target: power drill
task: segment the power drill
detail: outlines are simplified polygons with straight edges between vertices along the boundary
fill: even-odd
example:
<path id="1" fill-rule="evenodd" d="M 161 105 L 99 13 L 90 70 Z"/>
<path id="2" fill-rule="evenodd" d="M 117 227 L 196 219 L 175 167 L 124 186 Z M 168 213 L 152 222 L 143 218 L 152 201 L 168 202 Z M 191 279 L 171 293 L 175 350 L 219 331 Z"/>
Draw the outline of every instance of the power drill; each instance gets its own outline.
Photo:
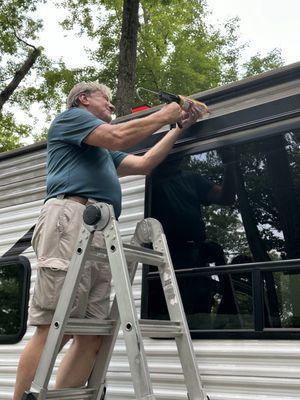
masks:
<path id="1" fill-rule="evenodd" d="M 210 112 L 208 108 L 205 103 L 196 100 L 185 96 L 169 93 L 161 90 L 157 92 L 141 87 L 137 89 L 137 93 L 138 97 L 142 100 L 142 99 L 139 94 L 139 91 L 142 90 L 147 91 L 154 94 L 158 96 L 159 100 L 166 103 L 176 102 L 177 103 L 181 106 L 183 110 L 188 111 L 189 111 L 192 106 L 196 107 L 198 111 L 202 112 L 203 113 L 208 113 Z"/>

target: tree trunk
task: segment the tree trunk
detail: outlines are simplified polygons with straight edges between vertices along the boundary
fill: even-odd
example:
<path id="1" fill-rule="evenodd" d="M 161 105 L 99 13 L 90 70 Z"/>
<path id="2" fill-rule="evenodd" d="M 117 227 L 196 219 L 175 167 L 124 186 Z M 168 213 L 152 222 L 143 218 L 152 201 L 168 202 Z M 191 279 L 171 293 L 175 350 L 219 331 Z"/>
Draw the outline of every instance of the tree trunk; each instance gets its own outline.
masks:
<path id="1" fill-rule="evenodd" d="M 11 96 L 17 88 L 20 83 L 22 80 L 27 74 L 41 53 L 41 49 L 39 48 L 33 48 L 35 49 L 31 52 L 30 52 L 27 58 L 20 68 L 16 71 L 12 80 L 0 94 L 0 113 L 2 109 L 5 103 Z"/>
<path id="2" fill-rule="evenodd" d="M 129 114 L 133 105 L 135 93 L 136 66 L 137 39 L 139 24 L 139 0 L 124 0 L 123 7 L 122 33 L 119 48 L 119 52 L 118 81 L 116 99 L 116 112 L 117 116 Z"/>
<path id="3" fill-rule="evenodd" d="M 258 229 L 256 221 L 249 203 L 247 193 L 245 188 L 244 179 L 240 167 L 237 162 L 236 167 L 236 172 L 237 192 L 239 207 L 243 222 L 245 232 L 251 253 L 255 262 L 261 262 L 270 261 L 270 258 L 266 250 Z M 265 313 L 265 323 L 267 327 L 280 327 L 281 325 L 279 310 L 279 305 L 275 282 L 272 272 L 264 272 L 265 291 L 266 296 L 264 305 Z"/>
<path id="4" fill-rule="evenodd" d="M 245 188 L 244 179 L 240 167 L 237 163 L 235 168 L 236 178 L 237 192 L 239 207 L 249 247 L 255 262 L 264 261 L 269 261 L 270 259 L 267 253 L 257 227 L 257 224 L 249 203 L 247 193 Z"/>
<path id="5" fill-rule="evenodd" d="M 264 144 L 264 148 L 266 152 L 266 157 L 268 174 L 270 178 L 270 185 L 277 209 L 281 228 L 282 229 L 285 241 L 285 248 L 288 258 L 300 258 L 300 209 L 297 199 L 297 195 L 290 168 L 287 152 L 285 148 L 285 141 L 283 136 L 277 136 L 268 140 Z"/>

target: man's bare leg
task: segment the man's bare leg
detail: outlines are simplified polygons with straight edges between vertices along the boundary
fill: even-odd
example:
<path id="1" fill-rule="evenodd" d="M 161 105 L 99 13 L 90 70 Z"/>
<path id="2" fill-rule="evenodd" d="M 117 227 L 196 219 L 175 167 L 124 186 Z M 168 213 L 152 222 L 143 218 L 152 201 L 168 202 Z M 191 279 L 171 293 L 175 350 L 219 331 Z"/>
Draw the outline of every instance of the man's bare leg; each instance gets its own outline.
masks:
<path id="1" fill-rule="evenodd" d="M 33 380 L 35 375 L 44 346 L 46 342 L 47 337 L 50 325 L 42 325 L 37 327 L 34 334 L 28 343 L 25 347 L 21 355 L 17 371 L 16 382 L 13 400 L 21 400 L 22 396 L 24 392 L 30 389 Z M 72 337 L 66 335 L 63 339 L 61 346 L 61 349 L 67 342 Z"/>
<path id="2" fill-rule="evenodd" d="M 96 336 L 92 335 L 88 336 L 82 336 L 76 335 L 70 347 L 64 357 L 58 370 L 57 375 L 55 389 L 66 388 L 71 388 L 84 386 L 88 379 L 92 370 L 95 360 L 95 358 L 100 347 L 102 339 L 101 336 Z"/>
<path id="3" fill-rule="evenodd" d="M 37 327 L 35 333 L 25 347 L 21 355 L 18 366 L 17 373 L 15 389 L 14 393 L 13 400 L 20 400 L 22 396 L 25 391 L 30 389 L 40 358 L 42 352 L 46 341 L 49 329 L 49 325 L 42 325 Z"/>

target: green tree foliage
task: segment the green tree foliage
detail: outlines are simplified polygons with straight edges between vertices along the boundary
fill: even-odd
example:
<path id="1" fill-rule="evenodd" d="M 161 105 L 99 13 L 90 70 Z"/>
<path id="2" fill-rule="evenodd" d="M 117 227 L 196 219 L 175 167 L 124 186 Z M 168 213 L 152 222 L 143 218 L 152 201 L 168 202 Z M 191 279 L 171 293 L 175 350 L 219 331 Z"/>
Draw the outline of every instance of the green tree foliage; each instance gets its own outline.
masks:
<path id="1" fill-rule="evenodd" d="M 281 55 L 281 51 L 278 49 L 274 49 L 264 57 L 259 53 L 251 57 L 249 61 L 243 64 L 245 71 L 244 77 L 248 77 L 274 69 L 279 67 L 283 65 L 284 63 Z"/>
<path id="2" fill-rule="evenodd" d="M 183 94 L 195 93 L 238 79 L 238 63 L 243 47 L 237 45 L 239 21 L 235 19 L 227 22 L 222 32 L 209 25 L 207 21 L 208 10 L 204 0 L 140 0 L 136 72 L 136 87 L 142 86 L 151 89 L 162 89 Z M 84 34 L 94 43 L 92 47 L 87 40 L 87 51 L 83 56 L 90 60 L 90 67 L 68 69 L 64 62 L 53 63 L 43 55 L 39 56 L 31 70 L 4 106 L 1 123 L 1 134 L 8 137 L 7 143 L 2 143 L 2 150 L 20 146 L 22 137 L 30 132 L 30 126 L 18 125 L 12 114 L 5 117 L 7 110 L 17 105 L 29 115 L 31 105 L 37 102 L 51 120 L 54 114 L 64 109 L 64 100 L 71 87 L 80 80 L 101 80 L 116 90 L 118 81 L 119 49 L 121 35 L 123 0 L 57 0 L 56 5 L 68 11 L 68 17 L 61 23 L 65 29 L 74 32 L 74 41 Z M 34 14 L 38 4 L 44 2 L 53 6 L 54 0 L 8 0 L 0 4 L 0 25 L 2 33 L 0 40 L 0 93 L 5 88 L 33 49 L 28 45 L 39 44 L 38 36 L 43 24 Z M 275 54 L 265 57 L 259 65 L 260 55 L 255 56 L 247 68 L 249 73 L 274 66 L 278 54 L 274 50 Z M 144 102 L 153 105 L 157 104 L 156 100 L 145 94 Z M 131 100 L 132 105 L 140 103 L 140 99 L 136 97 Z"/>
<path id="3" fill-rule="evenodd" d="M 13 114 L 9 112 L 4 113 L 0 116 L 1 120 L 0 121 L 0 153 L 9 150 L 14 149 L 21 146 L 21 138 L 29 137 L 30 131 L 30 127 L 25 124 L 16 123 Z"/>
<path id="4" fill-rule="evenodd" d="M 140 4 L 137 52 L 137 87 L 141 86 L 153 89 L 161 89 L 186 94 L 194 93 L 237 79 L 237 64 L 242 48 L 237 46 L 238 26 L 238 20 L 229 21 L 226 25 L 224 34 L 208 25 L 206 21 L 207 13 L 204 1 L 198 0 L 164 1 L 142 0 Z M 121 35 L 122 1 L 66 0 L 62 3 L 71 10 L 71 16 L 65 20 L 63 24 L 65 28 L 69 29 L 80 26 L 79 33 L 84 31 L 91 39 L 98 39 L 98 48 L 90 54 L 95 66 L 95 74 L 98 69 L 98 78 L 114 88 L 117 86 L 117 79 L 119 44 Z M 145 100 L 152 105 L 152 99 L 145 95 Z M 135 103 L 141 101 L 136 98 Z"/>
<path id="5" fill-rule="evenodd" d="M 22 84 L 25 76 L 30 75 L 31 69 L 36 60 L 39 56 L 40 50 L 29 44 L 37 39 L 36 35 L 41 27 L 41 21 L 30 18 L 30 13 L 35 11 L 38 1 L 28 0 L 8 0 L 0 3 L 0 27 L 1 31 L 0 40 L 0 98 L 1 102 L 0 113 L 0 151 L 8 150 L 20 146 L 22 138 L 28 136 L 30 127 L 24 124 L 18 123 L 10 109 L 18 103 L 18 94 L 22 88 Z"/>
<path id="6" fill-rule="evenodd" d="M 24 144 L 23 139 L 29 136 L 33 136 L 32 130 L 37 118 L 32 113 L 32 104 L 39 104 L 41 110 L 46 111 L 49 121 L 55 112 L 61 111 L 65 95 L 73 84 L 82 78 L 82 70 L 68 70 L 63 62 L 55 63 L 46 57 L 41 47 L 36 47 L 40 44 L 39 35 L 43 27 L 42 21 L 37 18 L 36 10 L 38 5 L 47 1 L 45 0 L 8 0 L 0 3 L 0 27 L 1 31 L 0 42 L 0 151 L 5 151 L 19 147 Z M 35 134 L 36 141 L 42 139 L 45 135 L 43 128 L 39 135 Z M 22 123 L 21 113 L 27 123 Z M 52 1 L 48 0 L 49 5 L 53 5 Z"/>
<path id="7" fill-rule="evenodd" d="M 163 2 L 143 1 L 143 16 L 140 31 L 140 39 L 138 49 L 138 85 L 154 89 L 163 89 L 184 94 L 189 94 L 201 91 L 218 85 L 227 81 L 236 79 L 236 73 L 229 76 L 229 70 L 237 60 L 241 50 L 236 44 L 235 21 L 229 22 L 226 27 L 226 35 L 222 35 L 219 31 L 215 30 L 207 24 L 206 19 L 207 14 L 204 2 L 191 0 L 193 1 L 171 1 L 167 5 Z"/>
<path id="8" fill-rule="evenodd" d="M 0 60 L 5 62 L 6 67 L 11 67 L 7 72 L 13 73 L 15 69 L 16 61 L 26 54 L 28 49 L 24 42 L 20 38 L 24 40 L 33 40 L 37 39 L 37 33 L 41 27 L 41 20 L 35 20 L 29 16 L 29 13 L 34 12 L 39 1 L 25 0 L 7 0 L 0 3 L 0 20 L 1 26 L 0 45 L 1 55 L 4 59 L 4 54 L 12 56 L 12 59 Z M 4 71 L 1 71 L 1 80 L 5 77 Z"/>

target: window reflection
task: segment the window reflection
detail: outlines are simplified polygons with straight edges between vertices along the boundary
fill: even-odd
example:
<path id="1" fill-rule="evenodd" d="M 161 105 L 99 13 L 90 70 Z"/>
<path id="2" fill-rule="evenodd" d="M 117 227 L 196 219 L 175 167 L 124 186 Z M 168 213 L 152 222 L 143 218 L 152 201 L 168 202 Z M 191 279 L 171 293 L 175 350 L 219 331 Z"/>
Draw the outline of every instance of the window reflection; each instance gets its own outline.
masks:
<path id="1" fill-rule="evenodd" d="M 192 329 L 220 329 L 253 328 L 252 285 L 251 273 L 208 275 L 201 274 L 201 268 L 228 264 L 239 264 L 300 258 L 300 199 L 299 148 L 300 132 L 294 131 L 264 139 L 198 154 L 176 158 L 162 164 L 152 175 L 151 206 L 151 216 L 158 219 L 162 224 L 166 234 L 178 280 L 189 324 Z M 300 327 L 300 317 L 298 295 L 300 282 L 297 275 L 287 276 L 283 274 L 279 276 L 267 271 L 264 275 L 264 323 L 266 327 Z M 152 273 L 149 283 L 149 299 L 155 298 L 155 304 L 144 311 L 150 318 L 165 317 L 164 300 L 155 277 Z"/>
<path id="2" fill-rule="evenodd" d="M 220 169 L 224 169 L 224 177 L 221 183 L 219 177 L 209 176 L 202 166 L 210 162 L 215 173 L 216 162 L 210 154 L 193 156 L 182 159 L 176 159 L 163 164 L 153 173 L 152 188 L 152 201 L 151 214 L 161 222 L 167 237 L 174 264 L 177 267 L 202 267 L 208 262 L 214 262 L 218 265 L 224 264 L 225 260 L 222 246 L 213 238 L 207 238 L 206 229 L 207 222 L 211 225 L 210 221 L 204 220 L 202 206 L 207 206 L 212 204 L 225 205 L 233 204 L 235 198 L 234 153 L 231 149 L 222 150 L 222 164 L 218 169 L 219 174 L 223 174 Z"/>
<path id="3" fill-rule="evenodd" d="M 0 271 L 0 335 L 13 335 L 19 333 L 20 329 L 22 310 L 22 285 L 20 269 L 19 265 L 10 265 L 8 266 L 1 266 Z"/>
<path id="4" fill-rule="evenodd" d="M 300 297 L 299 293 L 300 283 L 300 269 L 292 271 L 286 270 L 274 272 L 265 272 L 263 275 L 264 305 L 265 303 L 265 327 L 268 328 L 300 328 Z M 267 284 L 270 275 L 272 275 L 274 285 L 270 294 L 270 288 Z"/>

